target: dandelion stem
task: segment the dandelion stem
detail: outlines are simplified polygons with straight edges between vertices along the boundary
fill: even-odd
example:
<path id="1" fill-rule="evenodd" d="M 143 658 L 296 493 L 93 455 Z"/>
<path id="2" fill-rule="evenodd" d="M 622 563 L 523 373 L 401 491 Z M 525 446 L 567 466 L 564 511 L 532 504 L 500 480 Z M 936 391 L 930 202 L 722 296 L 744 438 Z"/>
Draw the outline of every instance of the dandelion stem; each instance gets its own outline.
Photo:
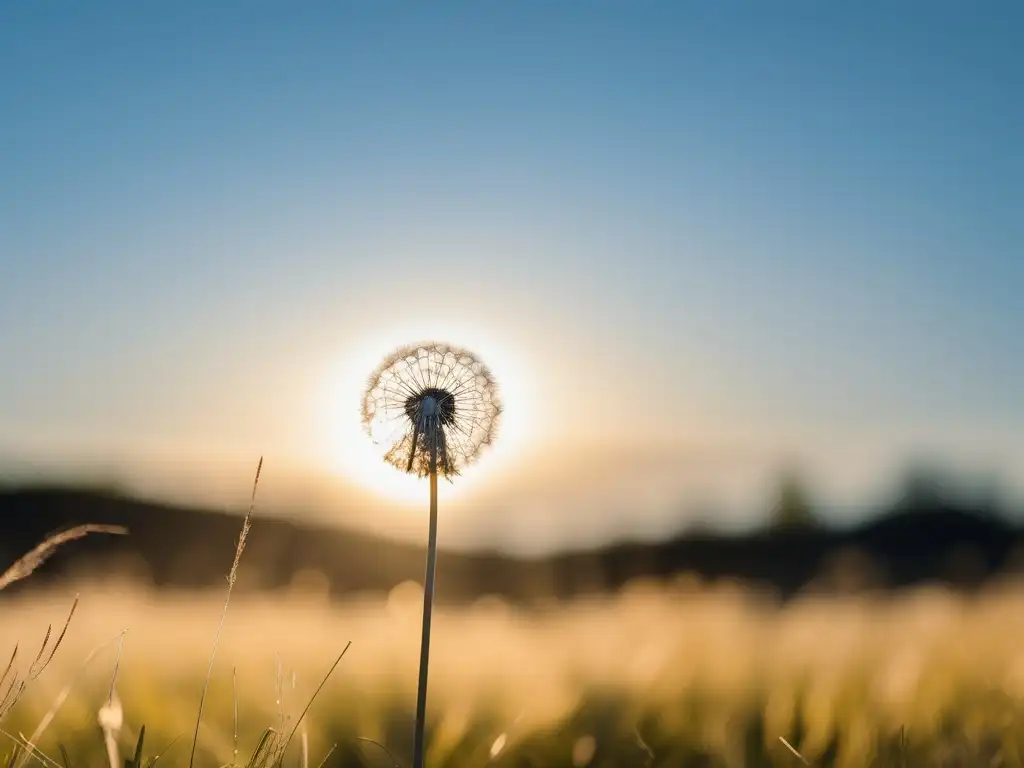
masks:
<path id="1" fill-rule="evenodd" d="M 430 492 L 430 511 L 426 569 L 424 583 L 424 595 L 422 628 L 413 757 L 413 768 L 423 768 L 425 756 L 425 727 L 430 637 L 436 563 L 437 533 L 437 454 L 436 437 L 431 448 L 429 472 Z"/>

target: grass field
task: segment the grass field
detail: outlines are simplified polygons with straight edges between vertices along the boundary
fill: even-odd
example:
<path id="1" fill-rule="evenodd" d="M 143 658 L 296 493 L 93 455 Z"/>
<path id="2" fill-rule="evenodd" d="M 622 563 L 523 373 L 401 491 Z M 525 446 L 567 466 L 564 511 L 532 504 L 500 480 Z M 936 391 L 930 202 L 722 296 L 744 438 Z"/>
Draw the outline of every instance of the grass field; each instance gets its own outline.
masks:
<path id="1" fill-rule="evenodd" d="M 1024 754 L 1024 587 L 1007 585 L 970 601 L 939 590 L 921 590 L 893 598 L 808 598 L 783 606 L 734 587 L 703 587 L 685 579 L 670 587 L 636 584 L 616 596 L 556 606 L 528 617 L 495 600 L 435 614 L 430 697 L 432 766 L 672 766 L 903 765 L 1018 766 Z M 331 607 L 314 593 L 238 597 L 232 602 L 214 666 L 195 758 L 199 766 L 247 763 L 267 727 L 288 734 L 326 673 L 350 640 L 351 646 L 296 730 L 283 762 L 295 765 L 339 765 L 380 765 L 407 764 L 411 741 L 420 600 L 416 585 L 405 585 L 387 597 Z M 159 595 L 117 584 L 85 583 L 0 603 L 0 649 L 7 653 L 20 642 L 19 667 L 31 661 L 49 623 L 61 625 L 77 589 L 82 599 L 64 641 L 50 664 L 2 724 L 8 752 L 16 739 L 31 735 L 63 690 L 73 685 L 37 745 L 44 754 L 35 764 L 63 763 L 61 744 L 74 766 L 103 766 L 109 761 L 97 715 L 108 702 L 116 662 L 113 722 L 122 756 L 133 751 L 141 725 L 146 725 L 145 757 L 164 752 L 162 765 L 187 765 L 203 684 L 224 595 Z"/>

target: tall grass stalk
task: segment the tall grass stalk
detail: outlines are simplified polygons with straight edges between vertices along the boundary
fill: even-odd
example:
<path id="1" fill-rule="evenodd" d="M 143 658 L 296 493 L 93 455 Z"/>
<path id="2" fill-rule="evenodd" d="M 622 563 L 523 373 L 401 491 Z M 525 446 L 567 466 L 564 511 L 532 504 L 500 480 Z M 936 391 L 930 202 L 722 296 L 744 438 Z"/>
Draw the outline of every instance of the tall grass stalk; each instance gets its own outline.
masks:
<path id="1" fill-rule="evenodd" d="M 118 535 L 123 535 L 129 533 L 127 529 L 121 526 L 93 524 L 86 524 L 73 527 L 67 530 L 50 535 L 34 548 L 17 560 L 0 575 L 0 592 L 13 583 L 28 577 L 44 563 L 63 545 L 70 542 L 94 533 L 104 533 Z"/>
<path id="2" fill-rule="evenodd" d="M 0 677 L 0 688 L 3 692 L 0 696 L 0 722 L 17 703 L 26 690 L 29 683 L 37 679 L 50 664 L 64 639 L 68 628 L 77 608 L 79 600 L 77 594 L 61 631 L 52 646 L 49 645 L 52 634 L 52 625 L 48 625 L 38 653 L 24 676 L 20 677 L 14 666 L 19 648 L 17 644 L 3 673 Z M 43 662 L 43 658 L 49 648 L 49 654 Z M 12 676 L 7 684 L 8 675 Z"/>
<path id="3" fill-rule="evenodd" d="M 232 738 L 233 742 L 232 759 L 231 765 L 236 766 L 239 752 L 238 745 L 238 699 L 237 676 L 237 668 L 233 666 L 232 671 L 232 685 L 233 721 L 233 734 Z"/>
<path id="4" fill-rule="evenodd" d="M 117 636 L 94 648 L 86 657 L 80 666 L 77 672 L 61 690 L 28 740 L 29 745 L 37 744 L 65 702 L 72 688 L 81 678 L 93 658 L 120 638 L 123 638 L 124 631 Z M 23 768 L 30 756 L 30 752 L 25 751 L 13 768 Z"/>
<path id="5" fill-rule="evenodd" d="M 350 640 L 335 660 L 307 703 L 301 714 L 284 741 L 279 753 L 277 760 L 279 766 L 283 765 L 283 761 L 284 755 L 291 741 L 299 727 L 304 721 L 307 714 L 313 703 L 324 687 L 351 646 Z"/>
<path id="6" fill-rule="evenodd" d="M 208 691 L 217 649 L 222 633 L 233 589 L 237 579 L 237 573 L 240 561 L 251 526 L 251 519 L 255 504 L 255 498 L 263 462 L 262 455 L 259 460 L 254 479 L 249 507 L 245 516 L 228 579 L 228 588 L 220 619 L 216 633 L 200 700 L 189 762 L 189 767 L 193 768 L 199 733 L 206 698 Z"/>

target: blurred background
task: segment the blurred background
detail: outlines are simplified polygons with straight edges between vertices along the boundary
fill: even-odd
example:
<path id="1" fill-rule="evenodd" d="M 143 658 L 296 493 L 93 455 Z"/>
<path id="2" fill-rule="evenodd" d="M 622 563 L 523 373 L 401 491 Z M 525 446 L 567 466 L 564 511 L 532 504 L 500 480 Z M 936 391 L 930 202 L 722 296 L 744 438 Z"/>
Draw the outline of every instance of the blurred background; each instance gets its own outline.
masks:
<path id="1" fill-rule="evenodd" d="M 743 625 L 752 645 L 778 642 L 779 658 L 802 657 L 780 626 L 845 627 L 886 647 L 892 609 L 863 604 L 939 590 L 923 616 L 954 616 L 991 590 L 1007 590 L 1024 562 L 1024 12 L 1013 2 L 841 7 L 741 3 L 445 3 L 428 9 L 361 3 L 176 3 L 159 7 L 105 1 L 58 8 L 11 2 L 0 7 L 0 554 L 1 570 L 52 532 L 85 523 L 125 525 L 128 536 L 91 536 L 71 543 L 3 594 L 12 646 L 45 605 L 80 594 L 90 634 L 116 635 L 126 624 L 151 628 L 138 649 L 149 668 L 164 633 L 197 632 L 195 675 L 201 673 L 258 459 L 264 457 L 254 523 L 239 573 L 238 598 L 364 631 L 352 648 L 401 633 L 401 610 L 416 612 L 426 531 L 426 485 L 381 462 L 359 421 L 363 386 L 377 364 L 398 345 L 438 338 L 473 350 L 497 376 L 505 405 L 502 432 L 492 451 L 442 492 L 438 596 L 455 623 L 476 618 L 556 671 L 592 683 L 594 671 L 569 671 L 596 634 L 577 635 L 573 610 L 642 654 L 615 600 L 645 604 L 662 655 L 642 663 L 693 693 L 680 670 L 702 667 L 697 634 L 688 640 L 656 622 L 729 633 L 734 609 L 748 623 L 768 610 L 781 636 Z M 827 706 L 831 723 L 806 748 L 826 754 L 839 721 L 853 729 L 851 755 L 896 722 L 864 724 Z M 984 633 L 999 624 L 967 623 L 998 668 L 985 679 L 1015 679 L 1015 655 Z M 563 753 L 575 765 L 602 760 L 582 730 Z M 484 757 L 507 727 L 473 732 Z M 367 673 L 394 671 L 394 660 L 365 661 Z M 816 601 L 813 621 L 793 618 L 805 599 Z M 963 642 L 963 629 L 923 637 Z M 495 656 L 488 668 L 510 668 L 513 657 Z M 750 690 L 765 689 L 752 660 Z"/>

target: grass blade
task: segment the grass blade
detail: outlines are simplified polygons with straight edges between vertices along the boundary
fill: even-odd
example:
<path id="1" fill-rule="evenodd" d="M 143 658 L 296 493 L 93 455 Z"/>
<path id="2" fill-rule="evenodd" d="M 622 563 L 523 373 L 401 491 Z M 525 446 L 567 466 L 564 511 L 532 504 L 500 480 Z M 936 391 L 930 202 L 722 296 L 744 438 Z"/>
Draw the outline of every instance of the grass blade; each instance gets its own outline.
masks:
<path id="1" fill-rule="evenodd" d="M 197 718 L 189 763 L 189 768 L 193 768 L 199 733 L 206 697 L 208 690 L 217 649 L 225 622 L 232 591 L 237 578 L 237 571 L 251 525 L 251 519 L 255 503 L 255 498 L 260 476 L 263 461 L 263 457 L 260 457 L 253 484 L 251 498 L 248 510 L 245 516 L 228 579 L 228 589 L 209 662 L 208 668 L 202 691 Z"/>

